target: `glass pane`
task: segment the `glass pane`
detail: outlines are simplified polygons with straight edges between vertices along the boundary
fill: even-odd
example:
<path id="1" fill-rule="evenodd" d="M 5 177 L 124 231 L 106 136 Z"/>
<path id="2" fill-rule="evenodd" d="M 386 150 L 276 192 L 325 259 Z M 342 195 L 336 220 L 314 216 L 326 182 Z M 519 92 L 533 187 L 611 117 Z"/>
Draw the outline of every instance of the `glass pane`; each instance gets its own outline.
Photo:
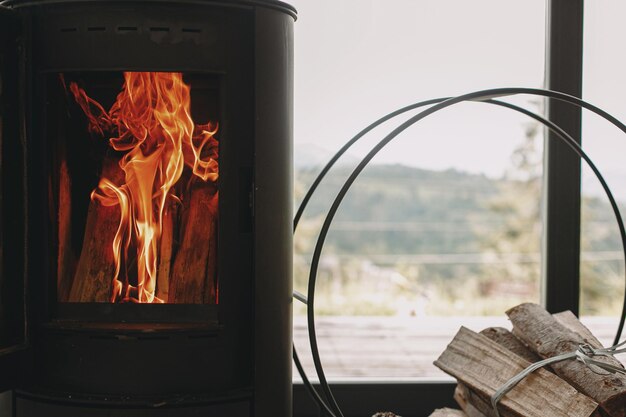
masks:
<path id="1" fill-rule="evenodd" d="M 612 344 L 618 325 L 624 293 L 624 260 L 618 227 L 608 201 L 593 173 L 584 166 L 582 188 L 581 276 L 581 315 L 601 341 Z M 623 82 L 623 75 L 626 70 L 626 59 L 617 52 L 626 33 L 626 28 L 620 18 L 626 11 L 626 4 L 617 0 L 599 2 L 586 2 L 585 7 L 583 97 L 588 101 L 607 111 L 622 121 L 626 121 L 626 107 L 624 99 L 626 87 Z M 605 177 L 624 215 L 626 167 L 623 158 L 626 151 L 626 136 L 613 125 L 586 111 L 583 115 L 583 146 Z"/>
<path id="2" fill-rule="evenodd" d="M 543 130 L 519 113 L 481 103 L 466 103 L 423 119 L 380 152 L 357 180 L 338 211 L 321 257 L 316 296 L 316 309 L 321 357 L 329 378 L 437 378 L 444 374 L 431 365 L 462 324 L 478 330 L 489 326 L 506 325 L 504 309 L 524 301 L 539 301 L 541 205 Z M 325 162 L 352 136 L 379 117 L 413 102 L 489 88 L 508 86 L 542 87 L 544 75 L 545 2 L 503 3 L 495 0 L 472 2 L 449 0 L 435 2 L 393 1 L 322 1 L 292 1 L 300 13 L 296 29 L 295 165 L 296 205 Z M 313 198 L 295 236 L 295 288 L 304 293 L 317 232 L 336 193 L 361 157 L 400 122 L 396 120 L 374 130 L 347 154 Z M 304 306 L 295 303 L 295 343 L 307 368 L 311 370 Z M 540 100 L 520 96 L 514 102 L 541 113 Z"/>
<path id="3" fill-rule="evenodd" d="M 51 234 L 55 238 L 51 245 L 56 249 L 57 301 L 73 303 L 130 303 L 217 304 L 218 118 L 218 82 L 212 77 L 160 72 L 109 73 L 70 73 L 51 76 L 49 80 L 48 135 L 52 150 L 50 154 L 50 183 L 53 196 Z"/>

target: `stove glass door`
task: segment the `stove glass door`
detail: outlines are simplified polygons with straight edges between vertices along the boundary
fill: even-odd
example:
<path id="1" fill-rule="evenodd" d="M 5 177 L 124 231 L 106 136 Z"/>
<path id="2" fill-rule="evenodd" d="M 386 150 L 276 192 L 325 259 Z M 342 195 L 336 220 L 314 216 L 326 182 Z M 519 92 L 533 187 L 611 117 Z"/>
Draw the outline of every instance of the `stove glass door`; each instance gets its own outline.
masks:
<path id="1" fill-rule="evenodd" d="M 218 303 L 217 263 L 219 194 L 218 189 L 221 128 L 219 121 L 219 79 L 213 75 L 170 72 L 121 72 L 73 72 L 50 74 L 47 80 L 46 123 L 51 210 L 50 224 L 52 275 L 56 275 L 57 303 L 76 304 L 159 304 L 214 305 Z"/>

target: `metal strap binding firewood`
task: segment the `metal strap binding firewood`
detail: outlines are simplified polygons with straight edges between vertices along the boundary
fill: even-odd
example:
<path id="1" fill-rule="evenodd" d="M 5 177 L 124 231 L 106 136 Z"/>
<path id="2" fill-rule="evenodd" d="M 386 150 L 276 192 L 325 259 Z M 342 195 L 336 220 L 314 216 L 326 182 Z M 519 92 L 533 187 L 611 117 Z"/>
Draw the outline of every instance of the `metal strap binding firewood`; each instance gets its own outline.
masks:
<path id="1" fill-rule="evenodd" d="M 486 402 L 502 386 L 510 379 L 528 367 L 530 363 L 484 336 L 462 327 L 447 348 L 435 362 L 435 365 L 447 373 L 455 377 Z M 600 417 L 598 404 L 590 398 L 579 392 L 559 377 L 543 369 L 539 369 L 512 389 L 502 400 L 499 406 L 501 417 Z"/>
<path id="2" fill-rule="evenodd" d="M 588 345 L 580 345 L 576 351 L 566 353 L 531 364 L 521 372 L 510 379 L 492 395 L 491 400 L 492 407 L 496 417 L 500 417 L 498 410 L 498 403 L 510 390 L 534 372 L 547 366 L 569 360 L 578 360 L 590 367 L 597 367 L 602 370 L 608 371 L 607 375 L 615 373 L 625 373 L 626 371 L 618 367 L 600 362 L 592 358 L 606 354 L 612 355 L 615 350 L 623 344 L 607 349 L 595 349 Z M 614 353 L 620 353 L 618 350 Z"/>
<path id="3" fill-rule="evenodd" d="M 581 392 L 589 396 L 599 403 L 602 409 L 611 417 L 626 417 L 626 375 L 619 374 L 620 370 L 625 372 L 621 363 L 610 355 L 610 350 L 597 351 L 579 334 L 562 325 L 542 307 L 536 304 L 526 303 L 513 308 L 506 312 L 513 324 L 513 333 L 521 339 L 534 351 L 543 358 L 550 358 L 557 362 L 549 364 L 557 374 Z M 598 370 L 598 366 L 603 367 L 606 372 Z M 555 358 L 565 357 L 558 362 Z"/>

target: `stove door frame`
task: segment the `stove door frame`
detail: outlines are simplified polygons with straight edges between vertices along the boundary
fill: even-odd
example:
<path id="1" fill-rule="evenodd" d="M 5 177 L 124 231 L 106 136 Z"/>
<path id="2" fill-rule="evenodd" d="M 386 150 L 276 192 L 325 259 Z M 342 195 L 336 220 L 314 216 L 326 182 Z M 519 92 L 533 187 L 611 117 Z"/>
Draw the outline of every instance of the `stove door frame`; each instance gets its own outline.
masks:
<path id="1" fill-rule="evenodd" d="M 0 392 L 18 387 L 21 379 L 26 375 L 27 364 L 32 363 L 26 321 L 25 238 L 25 188 L 23 143 L 24 143 L 24 106 L 23 71 L 21 25 L 15 13 L 10 10 L 0 6 L 0 146 L 1 150 L 0 163 L 0 237 L 0 268 L 0 321 L 5 316 L 5 336 L 0 331 Z"/>

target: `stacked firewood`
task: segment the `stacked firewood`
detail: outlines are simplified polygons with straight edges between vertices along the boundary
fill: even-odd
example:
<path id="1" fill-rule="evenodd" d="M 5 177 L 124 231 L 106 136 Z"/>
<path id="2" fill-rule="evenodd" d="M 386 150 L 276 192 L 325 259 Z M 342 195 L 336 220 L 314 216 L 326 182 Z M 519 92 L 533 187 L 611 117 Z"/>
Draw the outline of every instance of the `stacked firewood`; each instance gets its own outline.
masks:
<path id="1" fill-rule="evenodd" d="M 553 314 L 549 313 L 539 305 L 527 303 L 513 308 L 506 312 L 513 325 L 512 333 L 502 328 L 489 328 L 477 333 L 462 327 L 434 364 L 459 381 L 453 396 L 463 411 L 444 409 L 435 411 L 432 416 L 496 417 L 490 398 L 511 379 L 525 370 L 528 366 L 541 360 L 573 352 L 582 347 L 589 346 L 594 349 L 602 348 L 601 344 L 587 328 L 569 311 Z M 502 397 L 497 406 L 500 417 L 626 417 L 626 376 L 619 373 L 611 373 L 592 364 L 586 364 L 574 358 L 557 362 L 528 374 Z M 592 356 L 593 360 L 624 369 L 622 365 L 614 356 Z"/>

